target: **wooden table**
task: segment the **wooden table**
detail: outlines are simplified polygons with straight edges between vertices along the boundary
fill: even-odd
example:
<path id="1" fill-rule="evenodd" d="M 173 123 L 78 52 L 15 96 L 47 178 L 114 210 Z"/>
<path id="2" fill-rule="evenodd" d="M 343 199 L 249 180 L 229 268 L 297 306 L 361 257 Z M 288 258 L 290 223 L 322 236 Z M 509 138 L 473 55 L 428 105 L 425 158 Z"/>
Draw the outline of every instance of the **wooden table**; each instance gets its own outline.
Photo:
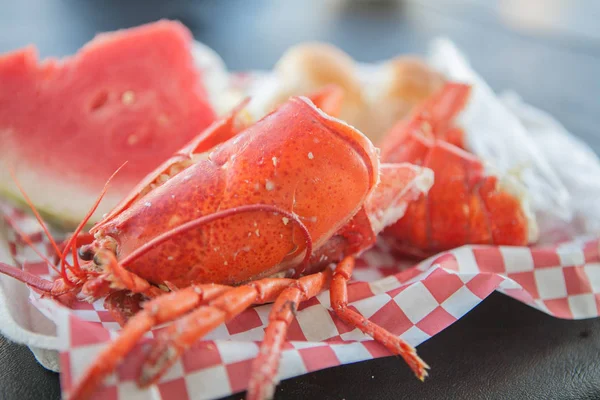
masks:
<path id="1" fill-rule="evenodd" d="M 596 21 L 600 13 L 600 4 L 594 1 L 542 0 L 474 0 L 340 1 L 169 1 L 23 1 L 0 4 L 0 52 L 35 43 L 43 56 L 71 54 L 97 32 L 133 26 L 161 18 L 179 19 L 190 27 L 196 37 L 219 52 L 231 69 L 270 68 L 289 45 L 308 40 L 324 40 L 337 44 L 360 61 L 375 61 L 406 52 L 424 53 L 428 40 L 440 35 L 447 35 L 466 52 L 476 70 L 497 90 L 515 89 L 529 102 L 552 113 L 572 131 L 600 153 L 600 78 L 600 28 Z M 285 381 L 277 388 L 277 398 L 294 399 L 308 398 L 331 399 L 469 398 L 474 399 L 515 398 L 600 398 L 600 319 L 577 321 L 557 320 L 496 292 L 465 317 L 420 347 L 419 352 L 434 368 L 426 385 L 415 380 L 400 360 L 391 357 L 329 369 Z M 59 399 L 58 376 L 39 367 L 27 348 L 9 343 L 0 336 L 0 399 Z"/>

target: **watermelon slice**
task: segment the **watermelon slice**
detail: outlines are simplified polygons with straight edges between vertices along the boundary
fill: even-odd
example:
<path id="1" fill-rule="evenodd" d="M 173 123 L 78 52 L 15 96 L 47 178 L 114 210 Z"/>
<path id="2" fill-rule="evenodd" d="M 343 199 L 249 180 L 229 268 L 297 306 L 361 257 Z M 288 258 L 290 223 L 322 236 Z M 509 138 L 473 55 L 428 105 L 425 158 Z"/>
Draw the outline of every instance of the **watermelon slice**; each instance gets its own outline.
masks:
<path id="1" fill-rule="evenodd" d="M 34 204 L 44 215 L 67 227 L 77 224 L 90 208 L 109 176 L 124 162 L 129 161 L 111 183 L 111 188 L 91 222 L 96 221 L 113 207 L 148 173 L 214 121 L 215 113 L 209 102 L 199 71 L 195 68 L 192 53 L 192 35 L 181 23 L 169 21 L 160 21 L 131 29 L 100 34 L 73 56 L 62 60 L 49 59 L 39 63 L 35 49 L 30 47 L 0 56 L 0 195 L 17 199 L 21 197 L 8 171 L 11 167 Z"/>

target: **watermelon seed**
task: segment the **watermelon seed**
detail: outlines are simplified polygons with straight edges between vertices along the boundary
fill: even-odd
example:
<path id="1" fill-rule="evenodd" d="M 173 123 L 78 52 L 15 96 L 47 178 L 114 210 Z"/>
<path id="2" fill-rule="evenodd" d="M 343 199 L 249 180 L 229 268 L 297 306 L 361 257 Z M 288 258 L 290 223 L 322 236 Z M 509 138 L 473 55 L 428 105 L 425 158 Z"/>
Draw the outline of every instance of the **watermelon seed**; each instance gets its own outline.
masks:
<path id="1" fill-rule="evenodd" d="M 99 110 L 101 108 L 107 103 L 108 99 L 108 92 L 106 91 L 100 91 L 102 92 L 97 93 L 90 105 L 90 111 L 94 112 Z"/>
<path id="2" fill-rule="evenodd" d="M 129 136 L 128 137 L 127 141 L 129 145 L 135 145 L 139 140 L 138 136 L 134 134 L 133 134 Z"/>
<path id="3" fill-rule="evenodd" d="M 130 105 L 134 103 L 135 99 L 135 95 L 133 91 L 129 90 L 123 93 L 121 99 L 122 103 L 126 105 Z"/>
<path id="4" fill-rule="evenodd" d="M 164 114 L 160 114 L 158 118 L 159 125 L 160 124 L 164 126 L 167 125 L 169 121 L 167 116 Z"/>

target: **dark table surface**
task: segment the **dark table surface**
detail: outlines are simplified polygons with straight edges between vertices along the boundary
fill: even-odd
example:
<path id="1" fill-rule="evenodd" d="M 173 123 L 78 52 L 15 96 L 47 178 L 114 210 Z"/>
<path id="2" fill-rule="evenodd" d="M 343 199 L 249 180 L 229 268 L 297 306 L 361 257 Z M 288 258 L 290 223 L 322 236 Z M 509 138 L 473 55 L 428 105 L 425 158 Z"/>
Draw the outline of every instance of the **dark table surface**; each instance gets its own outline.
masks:
<path id="1" fill-rule="evenodd" d="M 360 61 L 376 61 L 404 52 L 423 53 L 429 40 L 439 35 L 450 36 L 467 54 L 475 68 L 495 90 L 515 89 L 529 102 L 554 114 L 569 130 L 589 143 L 596 152 L 600 152 L 600 80 L 597 75 L 600 71 L 600 3 L 593 0 L 411 0 L 398 2 L 368 1 L 198 1 L 94 1 L 23 0 L 0 3 L 0 53 L 32 43 L 37 45 L 42 56 L 70 54 L 100 31 L 129 27 L 161 18 L 179 19 L 191 29 L 196 37 L 216 50 L 231 69 L 269 68 L 289 45 L 308 40 L 324 40 L 337 44 Z M 400 360 L 391 357 L 328 369 L 285 381 L 278 387 L 276 399 L 389 399 L 412 398 L 432 399 L 451 398 L 489 399 L 600 399 L 600 319 L 573 321 L 555 319 L 496 292 L 462 319 L 419 347 L 419 352 L 433 368 L 430 379 L 423 385 L 413 378 Z M 28 348 L 9 343 L 0 335 L 0 398 L 8 400 L 60 399 L 58 375 L 39 367 Z"/>

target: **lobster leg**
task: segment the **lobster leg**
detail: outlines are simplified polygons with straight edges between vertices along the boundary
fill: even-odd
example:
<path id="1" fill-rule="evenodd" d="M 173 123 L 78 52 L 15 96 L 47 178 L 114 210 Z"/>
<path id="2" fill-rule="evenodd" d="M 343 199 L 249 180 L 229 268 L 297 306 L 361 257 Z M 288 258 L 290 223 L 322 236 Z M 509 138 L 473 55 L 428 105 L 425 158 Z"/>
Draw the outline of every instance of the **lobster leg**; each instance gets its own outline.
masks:
<path id="1" fill-rule="evenodd" d="M 381 327 L 373 323 L 358 313 L 348 307 L 347 284 L 351 277 L 354 267 L 355 262 L 353 257 L 347 257 L 338 264 L 334 272 L 330 290 L 330 299 L 331 305 L 336 315 L 346 323 L 361 330 L 364 333 L 372 337 L 394 354 L 401 356 L 421 381 L 428 375 L 426 370 L 430 367 L 422 360 L 418 356 L 415 349 L 403 340 Z"/>
<path id="2" fill-rule="evenodd" d="M 158 297 L 165 293 L 159 288 L 152 285 L 146 280 L 138 275 L 127 270 L 117 261 L 113 253 L 107 251 L 103 251 L 96 254 L 103 258 L 104 273 L 96 278 L 89 280 L 82 286 L 81 293 L 87 296 L 91 299 L 97 299 L 107 295 L 116 290 L 126 290 L 135 294 L 142 294 L 149 298 L 153 298 Z"/>
<path id="3" fill-rule="evenodd" d="M 114 292 L 105 298 L 104 307 L 121 327 L 124 327 L 128 320 L 136 314 L 141 311 L 142 308 L 141 303 L 144 301 L 145 297 L 139 293 L 132 295 L 126 290 L 123 290 Z"/>
<path id="4" fill-rule="evenodd" d="M 151 350 L 142 367 L 138 380 L 138 384 L 143 387 L 155 382 L 160 378 L 185 350 L 202 337 L 220 325 L 234 318 L 253 305 L 273 302 L 287 288 L 294 284 L 297 280 L 282 278 L 267 278 L 234 288 L 213 301 L 173 323 L 163 334 Z M 328 275 L 328 271 L 315 274 L 317 276 L 313 284 L 317 283 L 319 275 Z"/>
<path id="5" fill-rule="evenodd" d="M 464 148 L 464 134 L 461 129 L 453 126 L 456 118 L 464 109 L 470 97 L 471 91 L 471 86 L 461 83 L 453 82 L 449 82 L 439 91 L 423 102 L 413 114 L 413 121 L 423 123 L 429 126 L 434 136 L 443 140 L 449 141 L 459 147 Z"/>
<path id="6" fill-rule="evenodd" d="M 135 345 L 144 334 L 156 326 L 175 319 L 231 289 L 229 286 L 210 284 L 192 286 L 182 290 L 166 294 L 150 301 L 145 304 L 143 309 L 129 320 L 120 334 L 109 346 L 105 348 L 72 391 L 69 398 L 78 399 L 89 397 L 106 376 L 110 374 Z"/>
<path id="7" fill-rule="evenodd" d="M 253 363 L 247 396 L 247 400 L 261 400 L 273 397 L 273 392 L 276 384 L 275 380 L 278 370 L 283 343 L 286 338 L 288 329 L 294 317 L 299 304 L 315 296 L 323 290 L 329 283 L 330 273 L 309 275 L 299 279 L 296 283 L 282 292 L 275 302 L 269 317 L 269 322 L 265 332 L 265 336 L 260 348 L 259 354 Z"/>

